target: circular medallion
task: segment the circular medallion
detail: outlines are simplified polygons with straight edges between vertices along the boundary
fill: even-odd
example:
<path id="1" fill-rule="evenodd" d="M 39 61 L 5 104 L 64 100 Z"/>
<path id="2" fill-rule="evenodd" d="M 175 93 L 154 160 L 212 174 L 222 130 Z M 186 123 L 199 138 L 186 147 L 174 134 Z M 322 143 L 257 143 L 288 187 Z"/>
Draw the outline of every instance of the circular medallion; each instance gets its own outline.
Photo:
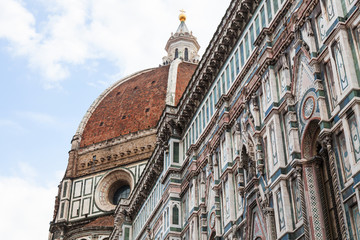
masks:
<path id="1" fill-rule="evenodd" d="M 315 107 L 315 101 L 314 97 L 311 96 L 307 98 L 303 106 L 303 116 L 305 120 L 306 118 L 306 120 L 310 118 L 313 114 Z"/>
<path id="2" fill-rule="evenodd" d="M 213 229 L 214 229 L 215 225 L 215 221 L 216 215 L 215 217 L 215 212 L 212 212 L 210 216 L 210 222 L 209 220 L 210 228 Z"/>

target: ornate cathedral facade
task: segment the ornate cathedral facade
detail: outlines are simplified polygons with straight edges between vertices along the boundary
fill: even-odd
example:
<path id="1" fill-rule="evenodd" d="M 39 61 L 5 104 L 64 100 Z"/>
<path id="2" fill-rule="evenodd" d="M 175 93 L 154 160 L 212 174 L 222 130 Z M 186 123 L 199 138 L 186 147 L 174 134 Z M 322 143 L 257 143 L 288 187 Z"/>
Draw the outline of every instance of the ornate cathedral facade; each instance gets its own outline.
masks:
<path id="1" fill-rule="evenodd" d="M 198 56 L 199 44 L 185 24 L 186 16 L 180 13 L 180 25 L 166 44 L 167 55 L 160 67 L 141 71 L 119 81 L 102 93 L 86 113 L 72 141 L 67 170 L 60 185 L 50 229 L 49 240 L 124 240 L 140 239 L 196 240 L 219 239 L 254 240 L 296 239 L 315 240 L 340 239 L 360 240 L 360 0 L 232 0 L 202 58 Z"/>

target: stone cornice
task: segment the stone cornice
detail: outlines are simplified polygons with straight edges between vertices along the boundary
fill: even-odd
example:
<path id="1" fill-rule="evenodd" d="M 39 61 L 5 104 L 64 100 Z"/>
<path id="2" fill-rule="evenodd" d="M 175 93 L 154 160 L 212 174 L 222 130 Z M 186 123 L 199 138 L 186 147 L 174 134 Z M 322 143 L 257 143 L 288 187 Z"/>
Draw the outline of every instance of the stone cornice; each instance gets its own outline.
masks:
<path id="1" fill-rule="evenodd" d="M 165 47 L 166 52 L 171 47 L 169 46 L 175 42 L 178 42 L 180 40 L 191 42 L 195 45 L 197 49 L 200 49 L 200 45 L 198 44 L 197 39 L 196 37 L 190 34 L 185 34 L 181 35 L 174 35 L 170 37 Z"/>
<path id="2" fill-rule="evenodd" d="M 250 18 L 251 18 L 252 14 L 259 2 L 260 1 L 246 0 L 233 0 L 226 12 L 205 53 L 199 64 L 199 65 L 179 103 L 179 110 L 178 121 L 184 130 L 185 129 L 195 113 L 195 109 L 199 106 L 209 88 L 214 81 L 221 69 L 221 67 L 228 57 L 243 29 Z"/>
<path id="3" fill-rule="evenodd" d="M 140 131 L 121 136 L 101 142 L 97 143 L 84 147 L 80 148 L 78 151 L 79 156 L 84 154 L 98 150 L 105 149 L 105 148 L 114 146 L 128 142 L 130 142 L 136 139 L 138 139 L 155 134 L 156 133 L 156 129 L 154 127 L 153 129 L 145 130 Z"/>

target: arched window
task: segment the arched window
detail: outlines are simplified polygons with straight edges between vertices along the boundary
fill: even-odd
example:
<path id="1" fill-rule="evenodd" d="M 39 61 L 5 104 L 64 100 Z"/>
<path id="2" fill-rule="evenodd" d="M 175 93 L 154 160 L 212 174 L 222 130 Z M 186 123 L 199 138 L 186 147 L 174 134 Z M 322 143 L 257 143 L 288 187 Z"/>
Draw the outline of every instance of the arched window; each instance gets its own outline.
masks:
<path id="1" fill-rule="evenodd" d="M 185 61 L 188 61 L 188 48 L 185 48 Z"/>
<path id="2" fill-rule="evenodd" d="M 179 209 L 176 204 L 175 206 L 174 204 L 172 211 L 172 221 L 174 225 L 178 225 L 179 223 Z"/>
<path id="3" fill-rule="evenodd" d="M 175 58 L 173 59 L 177 59 L 179 54 L 178 51 L 177 47 L 175 50 Z"/>

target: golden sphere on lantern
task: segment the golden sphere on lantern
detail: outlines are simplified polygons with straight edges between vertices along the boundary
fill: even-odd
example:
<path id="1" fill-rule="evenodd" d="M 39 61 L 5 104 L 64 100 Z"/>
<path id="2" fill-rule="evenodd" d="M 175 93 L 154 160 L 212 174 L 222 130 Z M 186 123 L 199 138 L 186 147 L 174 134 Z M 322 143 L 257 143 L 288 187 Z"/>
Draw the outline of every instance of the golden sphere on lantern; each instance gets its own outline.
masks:
<path id="1" fill-rule="evenodd" d="M 186 21 L 186 17 L 185 12 L 184 10 L 180 10 L 181 14 L 180 12 L 179 19 L 181 21 Z"/>

